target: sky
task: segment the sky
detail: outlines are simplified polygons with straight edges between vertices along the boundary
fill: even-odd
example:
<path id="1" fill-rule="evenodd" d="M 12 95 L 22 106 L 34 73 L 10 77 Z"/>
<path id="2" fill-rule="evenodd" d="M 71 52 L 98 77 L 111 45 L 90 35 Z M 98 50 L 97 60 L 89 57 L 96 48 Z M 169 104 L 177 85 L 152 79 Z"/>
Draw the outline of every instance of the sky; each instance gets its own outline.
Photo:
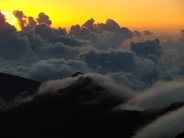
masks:
<path id="1" fill-rule="evenodd" d="M 100 22 L 105 23 L 106 19 L 112 19 L 119 23 L 121 27 L 127 27 L 130 29 L 137 29 L 141 30 L 148 29 L 153 31 L 175 33 L 181 30 L 182 26 L 184 26 L 184 10 L 183 8 L 184 4 L 183 0 L 149 0 L 100 0 L 87 1 L 81 0 L 75 1 L 77 0 L 66 0 L 68 1 L 60 0 L 31 0 L 27 1 L 23 0 L 1 0 L 1 10 L 10 12 L 14 10 L 18 10 L 23 11 L 26 16 L 32 16 L 37 19 L 39 13 L 43 12 L 49 16 L 52 21 L 52 27 L 60 27 L 58 26 L 64 27 L 69 31 L 70 26 L 77 24 L 83 24 L 87 20 L 91 18 L 95 19 L 96 23 Z"/>

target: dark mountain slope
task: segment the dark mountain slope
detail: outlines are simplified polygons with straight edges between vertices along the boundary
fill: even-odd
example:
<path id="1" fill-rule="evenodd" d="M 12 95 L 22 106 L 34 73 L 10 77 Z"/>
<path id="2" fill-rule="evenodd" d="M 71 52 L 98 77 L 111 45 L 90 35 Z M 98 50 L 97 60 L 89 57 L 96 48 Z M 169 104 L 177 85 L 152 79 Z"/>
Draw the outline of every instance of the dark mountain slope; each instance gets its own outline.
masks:
<path id="1" fill-rule="evenodd" d="M 11 102 L 9 106 L 0 109 L 0 131 L 1 137 L 10 138 L 62 138 L 72 138 L 76 137 L 83 138 L 102 138 L 106 137 L 117 138 L 131 138 L 135 134 L 137 130 L 147 125 L 160 116 L 162 116 L 168 112 L 172 112 L 182 106 L 183 106 L 183 102 L 175 103 L 165 108 L 161 109 L 151 109 L 143 111 L 112 110 L 117 106 L 127 101 L 127 97 L 121 97 L 117 95 L 111 94 L 114 93 L 101 86 L 90 77 L 81 75 L 82 76 L 75 76 L 78 77 L 76 81 L 67 87 L 60 89 L 56 91 L 46 91 L 42 93 L 30 94 L 31 100 L 25 101 L 20 100 L 18 106 L 10 106 L 13 104 Z M 34 84 L 40 84 L 30 80 L 26 80 L 27 83 L 30 82 Z M 27 85 L 26 89 L 27 88 L 33 88 L 28 86 L 33 86 L 31 85 Z M 27 99 L 25 95 L 23 99 Z M 20 78 L 18 79 L 26 81 Z"/>
<path id="2" fill-rule="evenodd" d="M 34 81 L 29 79 L 22 78 L 17 76 L 15 76 L 3 73 L 0 73 L 0 97 L 5 101 L 10 101 L 14 99 L 16 97 L 23 92 L 27 92 L 26 91 L 28 92 L 24 94 L 26 95 L 24 96 L 35 93 L 36 91 L 39 87 L 41 83 L 39 82 Z"/>

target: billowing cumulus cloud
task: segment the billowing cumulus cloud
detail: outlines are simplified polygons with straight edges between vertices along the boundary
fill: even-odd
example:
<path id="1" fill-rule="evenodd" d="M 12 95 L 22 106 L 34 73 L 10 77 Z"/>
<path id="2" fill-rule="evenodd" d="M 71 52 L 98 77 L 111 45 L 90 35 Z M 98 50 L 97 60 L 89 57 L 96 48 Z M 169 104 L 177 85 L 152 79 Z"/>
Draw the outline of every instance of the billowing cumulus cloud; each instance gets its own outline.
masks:
<path id="1" fill-rule="evenodd" d="M 121 29 L 120 28 L 119 24 L 115 22 L 115 21 L 111 19 L 107 19 L 105 25 L 104 23 L 100 23 L 98 24 L 101 29 L 109 31 L 117 30 Z"/>
<path id="2" fill-rule="evenodd" d="M 24 77 L 39 81 L 47 81 L 51 79 L 61 79 L 66 78 L 70 76 L 71 76 L 77 72 L 75 71 L 87 72 L 89 72 L 88 71 L 84 62 L 75 60 L 67 60 L 67 61 L 63 59 L 50 59 L 48 60 L 43 60 L 33 63 L 29 66 L 19 66 L 14 69 L 17 73 L 15 74 L 19 75 L 19 74 L 24 76 Z"/>
<path id="3" fill-rule="evenodd" d="M 92 17 L 91 19 L 85 22 L 82 26 L 83 27 L 87 27 L 90 31 L 95 32 L 99 32 L 100 31 L 100 27 L 96 24 L 94 24 L 95 21 Z"/>
<path id="4" fill-rule="evenodd" d="M 33 17 L 28 17 L 28 24 L 33 27 L 34 27 L 38 24 L 37 23 Z"/>
<path id="5" fill-rule="evenodd" d="M 35 19 L 38 21 L 39 25 L 40 24 L 44 23 L 48 25 L 49 27 L 52 23 L 52 22 L 49 18 L 49 16 L 42 12 L 40 14 L 39 12 L 38 18 Z"/>
<path id="6" fill-rule="evenodd" d="M 0 52 L 0 57 L 4 59 L 19 60 L 31 60 L 33 57 L 34 59 L 33 52 L 30 47 L 30 43 L 27 37 L 21 36 L 19 34 L 16 30 L 14 26 L 12 26 L 6 22 L 5 21 L 4 17 L 0 12 L 0 18 L 3 20 L 0 20 L 0 45 L 1 43 Z"/>
<path id="7" fill-rule="evenodd" d="M 166 51 L 172 49 L 176 48 L 175 47 L 175 43 L 168 37 L 166 41 L 167 42 L 161 42 L 162 45 L 164 50 Z"/>
<path id="8" fill-rule="evenodd" d="M 116 49 L 123 43 L 125 39 L 129 39 L 133 37 L 134 34 L 128 28 L 124 27 L 121 28 L 118 23 L 111 19 L 107 19 L 107 20 L 105 24 L 102 23 L 94 24 L 94 20 L 93 18 L 84 23 L 82 27 L 79 26 L 81 25 L 76 25 L 71 27 L 69 33 L 70 35 L 74 35 L 77 38 L 82 39 L 89 40 L 95 48 L 102 50 L 102 49 L 104 50 L 110 48 Z"/>
<path id="9" fill-rule="evenodd" d="M 162 47 L 161 47 L 159 39 L 157 39 L 150 41 L 151 40 L 144 41 L 146 42 L 141 42 L 137 43 L 131 42 L 130 46 L 130 50 L 131 50 L 136 53 L 137 56 L 144 56 L 151 55 L 155 55 L 159 56 L 162 52 Z"/>
<path id="10" fill-rule="evenodd" d="M 148 30 L 144 30 L 146 31 L 143 31 L 144 35 L 148 36 L 154 34 Z"/>
<path id="11" fill-rule="evenodd" d="M 63 29 L 59 27 L 58 29 L 50 28 L 48 25 L 44 24 L 39 24 L 41 25 L 37 25 L 35 28 L 35 32 L 40 35 L 43 39 L 48 40 L 53 43 L 60 42 L 62 42 L 67 45 L 74 46 L 78 46 L 82 45 L 83 42 L 74 38 L 75 37 L 70 37 L 66 36 L 67 34 L 66 29 Z"/>
<path id="12" fill-rule="evenodd" d="M 134 66 L 135 66 L 134 53 L 122 51 L 116 51 L 112 49 L 109 49 L 109 51 L 98 51 L 94 50 L 88 51 L 88 52 L 81 55 L 81 58 L 87 63 L 89 67 L 100 71 L 101 72 L 107 72 L 109 71 L 114 72 L 122 70 L 129 71 L 133 70 Z"/>
<path id="13" fill-rule="evenodd" d="M 18 19 L 20 27 L 22 28 L 20 29 L 25 29 L 23 28 L 27 25 L 26 18 L 27 18 L 22 11 L 16 10 L 15 10 L 12 12 L 14 16 Z"/>
<path id="14" fill-rule="evenodd" d="M 144 36 L 140 33 L 142 32 L 140 32 L 136 30 L 133 32 L 135 36 L 140 37 Z"/>

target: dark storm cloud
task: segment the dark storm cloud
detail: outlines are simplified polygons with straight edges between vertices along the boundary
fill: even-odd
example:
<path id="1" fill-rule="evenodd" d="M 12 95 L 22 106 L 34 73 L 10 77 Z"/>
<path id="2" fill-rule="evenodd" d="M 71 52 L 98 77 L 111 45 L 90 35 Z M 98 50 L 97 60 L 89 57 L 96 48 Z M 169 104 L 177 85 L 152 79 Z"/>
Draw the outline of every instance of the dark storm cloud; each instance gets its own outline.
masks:
<path id="1" fill-rule="evenodd" d="M 140 37 L 144 36 L 140 33 L 142 32 L 140 32 L 136 30 L 133 32 L 135 36 Z"/>
<path id="2" fill-rule="evenodd" d="M 154 34 L 148 30 L 144 30 L 146 31 L 143 31 L 144 35 L 148 36 Z"/>
<path id="3" fill-rule="evenodd" d="M 40 24 L 44 23 L 48 25 L 49 27 L 52 23 L 52 22 L 49 18 L 49 16 L 42 12 L 40 14 L 39 12 L 38 18 L 35 19 L 38 21 L 39 25 Z"/>
<path id="4" fill-rule="evenodd" d="M 151 41 L 149 40 L 148 40 L 144 42 L 135 43 L 133 42 L 130 43 L 130 50 L 131 50 L 136 53 L 137 56 L 146 56 L 150 54 L 153 55 L 161 56 L 160 55 L 163 51 L 162 52 L 162 48 L 160 44 L 160 40 L 158 39 L 156 39 Z"/>

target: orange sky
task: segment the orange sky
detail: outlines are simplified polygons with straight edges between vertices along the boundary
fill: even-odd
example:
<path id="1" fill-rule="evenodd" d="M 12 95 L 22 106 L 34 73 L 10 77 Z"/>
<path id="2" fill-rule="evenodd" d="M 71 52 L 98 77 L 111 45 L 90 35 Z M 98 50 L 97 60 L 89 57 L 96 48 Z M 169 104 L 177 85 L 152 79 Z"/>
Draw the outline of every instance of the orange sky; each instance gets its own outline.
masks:
<path id="1" fill-rule="evenodd" d="M 127 27 L 130 29 L 134 29 L 143 30 L 148 29 L 154 31 L 160 30 L 160 32 L 168 31 L 169 32 L 176 32 L 184 28 L 184 20 L 184 0 L 125 0 L 95 0 L 91 1 L 81 0 L 37 0 L 1 0 L 0 5 L 0 9 L 6 11 L 18 10 L 23 11 L 26 16 L 32 16 L 36 18 L 40 12 L 43 12 L 49 16 L 52 21 L 52 27 L 59 27 L 59 26 L 68 28 L 72 25 L 79 24 L 83 24 L 87 19 L 94 18 L 96 22 L 105 22 L 107 18 L 113 19 L 123 27 Z"/>

